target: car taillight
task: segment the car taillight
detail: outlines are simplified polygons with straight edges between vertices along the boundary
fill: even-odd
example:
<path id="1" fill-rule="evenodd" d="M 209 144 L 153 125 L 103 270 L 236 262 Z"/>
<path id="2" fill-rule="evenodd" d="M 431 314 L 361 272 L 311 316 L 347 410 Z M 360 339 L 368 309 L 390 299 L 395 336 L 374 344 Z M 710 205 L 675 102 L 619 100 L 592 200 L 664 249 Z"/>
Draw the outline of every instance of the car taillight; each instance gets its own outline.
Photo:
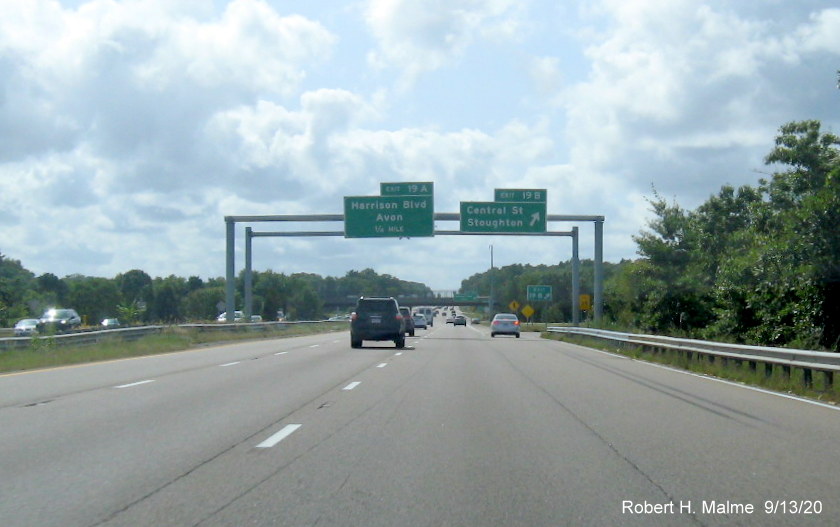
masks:
<path id="1" fill-rule="evenodd" d="M 400 314 L 397 314 L 396 317 L 397 320 L 402 320 L 403 318 L 404 317 Z"/>
<path id="2" fill-rule="evenodd" d="M 514 325 L 518 325 L 516 326 L 520 325 L 520 321 L 518 320 L 517 319 L 514 323 Z"/>
<path id="3" fill-rule="evenodd" d="M 352 312 L 351 315 L 351 320 L 357 320 L 358 318 L 358 314 L 356 312 Z"/>

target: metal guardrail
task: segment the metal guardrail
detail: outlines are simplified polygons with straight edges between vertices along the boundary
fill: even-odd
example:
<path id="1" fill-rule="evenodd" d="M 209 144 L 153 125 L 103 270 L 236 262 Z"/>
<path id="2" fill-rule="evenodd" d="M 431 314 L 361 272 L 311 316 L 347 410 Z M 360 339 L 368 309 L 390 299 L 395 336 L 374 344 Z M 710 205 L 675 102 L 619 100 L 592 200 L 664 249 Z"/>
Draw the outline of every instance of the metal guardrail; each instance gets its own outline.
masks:
<path id="1" fill-rule="evenodd" d="M 710 341 L 618 332 L 578 327 L 550 327 L 546 329 L 550 333 L 562 333 L 580 335 L 618 343 L 623 347 L 632 347 L 640 349 L 644 352 L 656 353 L 673 352 L 685 354 L 691 360 L 695 354 L 700 358 L 704 357 L 712 363 L 717 357 L 724 361 L 731 360 L 739 362 L 747 362 L 752 370 L 756 370 L 759 363 L 764 364 L 766 377 L 772 376 L 774 366 L 781 366 L 785 375 L 790 376 L 792 367 L 803 369 L 803 382 L 807 387 L 813 384 L 813 371 L 820 371 L 825 375 L 825 387 L 832 386 L 834 373 L 840 370 L 840 353 L 722 343 Z"/>
<path id="2" fill-rule="evenodd" d="M 144 326 L 142 327 L 120 328 L 104 330 L 88 331 L 42 336 L 0 338 L 0 351 L 27 348 L 33 344 L 33 340 L 42 341 L 48 341 L 57 346 L 81 345 L 94 343 L 109 339 L 118 338 L 124 340 L 135 340 L 151 334 L 161 333 L 165 326 Z"/>
<path id="3" fill-rule="evenodd" d="M 322 321 L 269 322 L 253 323 L 219 323 L 197 324 L 183 324 L 171 326 L 147 326 L 76 332 L 44 336 L 16 337 L 0 338 L 0 352 L 15 349 L 22 349 L 32 346 L 33 340 L 40 341 L 48 341 L 57 346 L 67 346 L 91 344 L 109 339 L 135 340 L 149 335 L 161 333 L 166 327 L 177 327 L 202 331 L 233 331 L 240 332 L 282 330 L 291 325 L 304 324 L 314 324 L 332 321 Z"/>

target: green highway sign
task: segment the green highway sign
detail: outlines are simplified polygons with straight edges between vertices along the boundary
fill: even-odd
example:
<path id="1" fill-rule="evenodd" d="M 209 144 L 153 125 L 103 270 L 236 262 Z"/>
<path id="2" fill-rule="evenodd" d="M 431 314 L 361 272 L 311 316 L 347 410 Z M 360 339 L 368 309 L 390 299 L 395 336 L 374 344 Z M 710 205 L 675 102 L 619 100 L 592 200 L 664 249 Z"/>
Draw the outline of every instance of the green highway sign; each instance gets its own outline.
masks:
<path id="1" fill-rule="evenodd" d="M 495 194 L 494 198 L 495 202 L 505 202 L 509 203 L 514 202 L 522 202 L 547 203 L 547 193 L 546 189 L 495 189 Z"/>
<path id="2" fill-rule="evenodd" d="M 460 232 L 487 233 L 546 233 L 546 203 L 530 202 L 504 203 L 494 202 L 460 202 Z"/>
<path id="3" fill-rule="evenodd" d="M 393 183 L 380 183 L 380 194 L 383 196 L 433 196 L 433 192 L 434 186 L 433 182 L 397 182 Z"/>
<path id="4" fill-rule="evenodd" d="M 552 286 L 544 285 L 527 285 L 527 301 L 552 301 Z"/>
<path id="5" fill-rule="evenodd" d="M 466 292 L 464 293 L 454 293 L 454 301 L 477 301 L 477 292 Z"/>
<path id="6" fill-rule="evenodd" d="M 402 196 L 360 196 L 344 198 L 345 238 L 405 237 L 430 237 L 434 235 L 434 214 L 433 197 L 430 195 Z"/>

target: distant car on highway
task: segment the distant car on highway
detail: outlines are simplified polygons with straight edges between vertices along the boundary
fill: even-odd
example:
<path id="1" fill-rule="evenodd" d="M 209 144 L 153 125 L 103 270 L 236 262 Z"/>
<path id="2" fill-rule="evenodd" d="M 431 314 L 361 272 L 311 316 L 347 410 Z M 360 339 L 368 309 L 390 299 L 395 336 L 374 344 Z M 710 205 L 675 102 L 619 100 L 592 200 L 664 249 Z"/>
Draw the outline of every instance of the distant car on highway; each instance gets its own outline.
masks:
<path id="1" fill-rule="evenodd" d="M 245 319 L 243 311 L 236 310 L 234 313 L 234 322 L 241 322 Z M 217 318 L 217 322 L 223 323 L 227 322 L 227 318 L 226 312 L 222 312 Z"/>
<path id="2" fill-rule="evenodd" d="M 29 336 L 36 335 L 38 332 L 37 328 L 39 321 L 38 319 L 22 319 L 15 324 L 14 329 L 14 335 L 17 337 Z"/>
<path id="3" fill-rule="evenodd" d="M 402 316 L 405 323 L 405 333 L 410 336 L 415 336 L 415 325 L 414 320 L 408 307 L 400 307 L 399 310 Z"/>
<path id="4" fill-rule="evenodd" d="M 112 329 L 116 328 L 120 326 L 120 321 L 116 318 L 107 318 L 103 320 L 102 320 L 101 324 L 104 328 L 108 329 Z"/>
<path id="5" fill-rule="evenodd" d="M 509 313 L 500 313 L 495 315 L 491 323 L 491 337 L 501 334 L 514 335 L 518 338 L 520 338 L 520 322 L 518 319 L 517 315 Z"/>
<path id="6" fill-rule="evenodd" d="M 38 329 L 38 333 L 46 333 L 50 331 L 62 332 L 78 328 L 81 324 L 81 318 L 77 312 L 73 309 L 63 308 L 51 308 L 44 313 L 39 320 Z"/>
<path id="7" fill-rule="evenodd" d="M 427 326 L 434 326 L 434 318 L 436 314 L 431 307 L 422 307 L 417 309 L 417 312 L 424 315 L 426 319 Z"/>
<path id="8" fill-rule="evenodd" d="M 453 325 L 456 326 L 461 325 L 466 326 L 467 324 L 466 317 L 462 315 L 458 315 L 454 318 Z"/>
<path id="9" fill-rule="evenodd" d="M 415 328 L 429 329 L 428 328 L 427 320 L 424 314 L 420 313 L 415 313 L 412 318 L 413 318 L 413 321 Z"/>

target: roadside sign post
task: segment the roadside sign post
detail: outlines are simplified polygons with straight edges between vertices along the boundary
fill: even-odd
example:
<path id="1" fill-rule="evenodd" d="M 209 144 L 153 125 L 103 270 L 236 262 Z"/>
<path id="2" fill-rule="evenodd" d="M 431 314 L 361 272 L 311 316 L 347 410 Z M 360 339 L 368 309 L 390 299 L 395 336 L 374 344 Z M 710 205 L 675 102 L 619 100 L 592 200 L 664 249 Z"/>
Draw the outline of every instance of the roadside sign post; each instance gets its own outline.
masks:
<path id="1" fill-rule="evenodd" d="M 531 317 L 532 317 L 535 312 L 534 308 L 530 305 L 527 305 L 523 307 L 521 311 L 523 315 L 527 318 L 528 323 L 532 323 Z"/>

